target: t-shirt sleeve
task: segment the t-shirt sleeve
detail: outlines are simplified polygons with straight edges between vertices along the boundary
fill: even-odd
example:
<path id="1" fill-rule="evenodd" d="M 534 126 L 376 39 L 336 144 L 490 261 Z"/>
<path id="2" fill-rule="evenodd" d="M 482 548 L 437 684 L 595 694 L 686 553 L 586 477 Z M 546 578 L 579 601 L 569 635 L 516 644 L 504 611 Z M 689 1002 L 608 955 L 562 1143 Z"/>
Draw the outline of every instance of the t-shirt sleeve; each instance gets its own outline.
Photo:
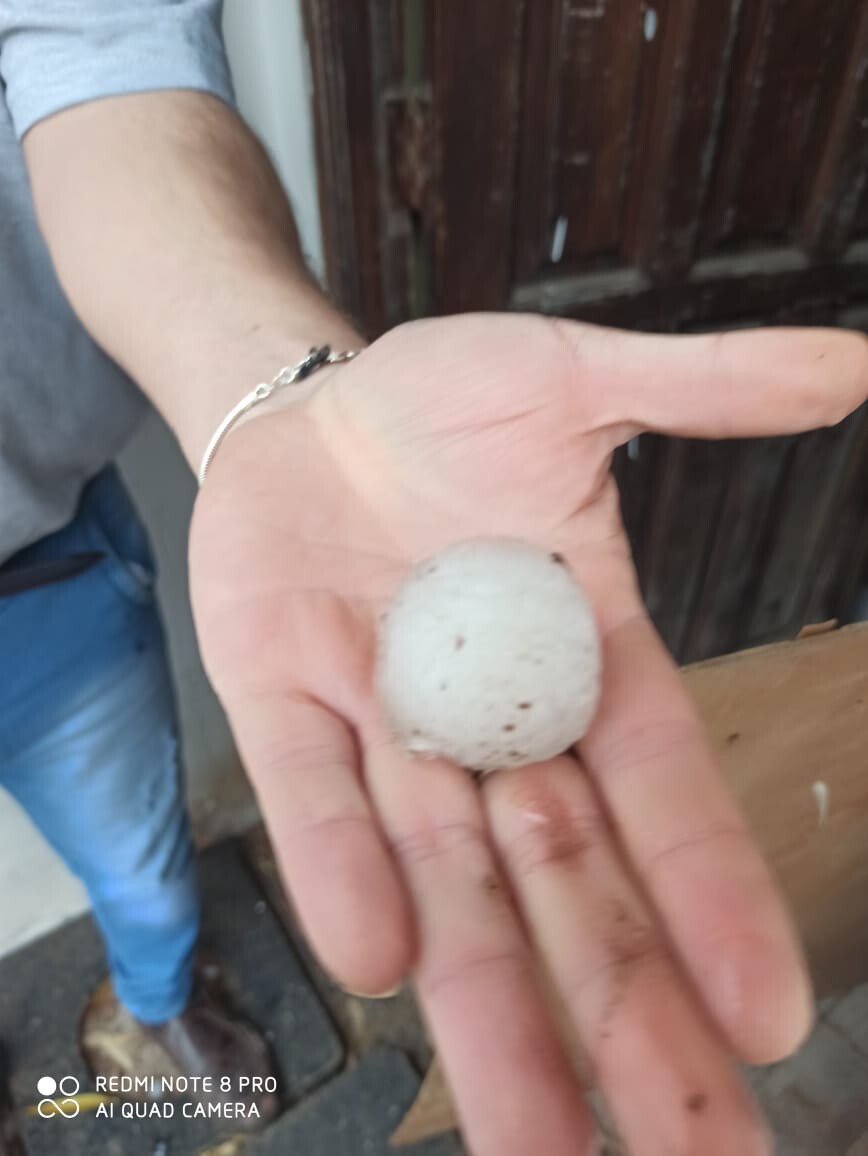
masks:
<path id="1" fill-rule="evenodd" d="M 210 93 L 232 104 L 232 85 L 221 33 L 222 0 L 0 0 L 0 77 L 5 88 L 5 99 L 19 137 L 40 120 L 72 105 L 119 95 L 170 89 L 187 89 Z"/>

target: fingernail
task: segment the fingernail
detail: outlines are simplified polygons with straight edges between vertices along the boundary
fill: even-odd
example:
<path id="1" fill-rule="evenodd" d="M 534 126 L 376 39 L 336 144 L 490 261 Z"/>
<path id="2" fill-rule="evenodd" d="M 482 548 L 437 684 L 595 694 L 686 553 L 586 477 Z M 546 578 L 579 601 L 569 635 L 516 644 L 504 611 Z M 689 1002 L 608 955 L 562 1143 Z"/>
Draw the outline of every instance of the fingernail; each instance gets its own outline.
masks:
<path id="1" fill-rule="evenodd" d="M 347 994 L 356 998 L 368 1000 L 385 1000 L 393 998 L 399 994 L 403 985 L 399 985 L 388 991 L 381 993 L 372 993 L 358 992 L 342 985 L 342 990 Z"/>
<path id="2" fill-rule="evenodd" d="M 764 1064 L 778 1061 L 796 1050 L 810 1031 L 813 1019 L 813 1003 L 809 984 L 805 976 L 793 973 L 791 956 L 772 943 L 758 945 L 749 955 L 722 956 L 711 992 L 714 1010 L 740 1050 L 750 1062 Z"/>

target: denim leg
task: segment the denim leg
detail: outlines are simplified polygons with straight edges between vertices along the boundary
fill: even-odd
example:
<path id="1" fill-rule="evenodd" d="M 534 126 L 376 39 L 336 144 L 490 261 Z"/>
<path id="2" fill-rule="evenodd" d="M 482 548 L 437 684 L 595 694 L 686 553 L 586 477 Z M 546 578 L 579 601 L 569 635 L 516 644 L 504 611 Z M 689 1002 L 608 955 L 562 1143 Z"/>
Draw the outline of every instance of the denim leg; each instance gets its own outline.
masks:
<path id="1" fill-rule="evenodd" d="M 145 534 L 114 471 L 106 471 L 87 488 L 73 523 L 27 550 L 29 562 L 86 550 L 102 549 L 107 557 L 88 572 L 67 581 L 0 600 L 0 781 L 27 811 L 33 821 L 86 886 L 108 949 L 110 966 L 118 997 L 138 1019 L 157 1024 L 182 1012 L 190 996 L 199 914 L 195 859 L 184 802 L 176 714 L 161 624 L 153 592 L 153 571 Z"/>

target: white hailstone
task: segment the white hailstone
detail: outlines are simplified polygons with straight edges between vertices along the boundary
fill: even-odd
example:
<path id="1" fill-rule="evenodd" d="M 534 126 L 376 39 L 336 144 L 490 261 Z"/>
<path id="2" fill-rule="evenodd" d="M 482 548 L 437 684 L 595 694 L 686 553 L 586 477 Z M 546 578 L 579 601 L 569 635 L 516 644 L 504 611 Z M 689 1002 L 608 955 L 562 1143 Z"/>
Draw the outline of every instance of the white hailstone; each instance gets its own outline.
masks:
<path id="1" fill-rule="evenodd" d="M 562 753 L 586 733 L 598 702 L 600 681 L 600 643 L 589 602 L 561 556 L 520 540 L 494 538 L 465 541 L 450 547 L 416 567 L 401 585 L 381 626 L 377 679 L 379 696 L 396 735 L 409 751 L 433 757 L 444 756 L 472 770 L 491 771 L 534 763 Z"/>

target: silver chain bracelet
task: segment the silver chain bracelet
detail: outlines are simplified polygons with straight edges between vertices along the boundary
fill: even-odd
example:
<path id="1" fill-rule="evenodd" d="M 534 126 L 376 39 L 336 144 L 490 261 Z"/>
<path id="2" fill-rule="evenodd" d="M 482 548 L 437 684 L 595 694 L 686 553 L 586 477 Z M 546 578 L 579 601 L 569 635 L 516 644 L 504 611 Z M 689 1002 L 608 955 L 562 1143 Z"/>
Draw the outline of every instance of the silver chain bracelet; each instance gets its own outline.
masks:
<path id="1" fill-rule="evenodd" d="M 307 357 L 294 366 L 282 368 L 270 382 L 259 384 L 233 407 L 222 421 L 209 442 L 203 456 L 198 475 L 199 486 L 203 484 L 209 467 L 218 448 L 238 420 L 251 409 L 281 389 L 304 380 L 323 366 L 337 364 L 352 360 L 360 351 L 347 351 L 335 353 L 327 346 L 313 347 Z"/>

